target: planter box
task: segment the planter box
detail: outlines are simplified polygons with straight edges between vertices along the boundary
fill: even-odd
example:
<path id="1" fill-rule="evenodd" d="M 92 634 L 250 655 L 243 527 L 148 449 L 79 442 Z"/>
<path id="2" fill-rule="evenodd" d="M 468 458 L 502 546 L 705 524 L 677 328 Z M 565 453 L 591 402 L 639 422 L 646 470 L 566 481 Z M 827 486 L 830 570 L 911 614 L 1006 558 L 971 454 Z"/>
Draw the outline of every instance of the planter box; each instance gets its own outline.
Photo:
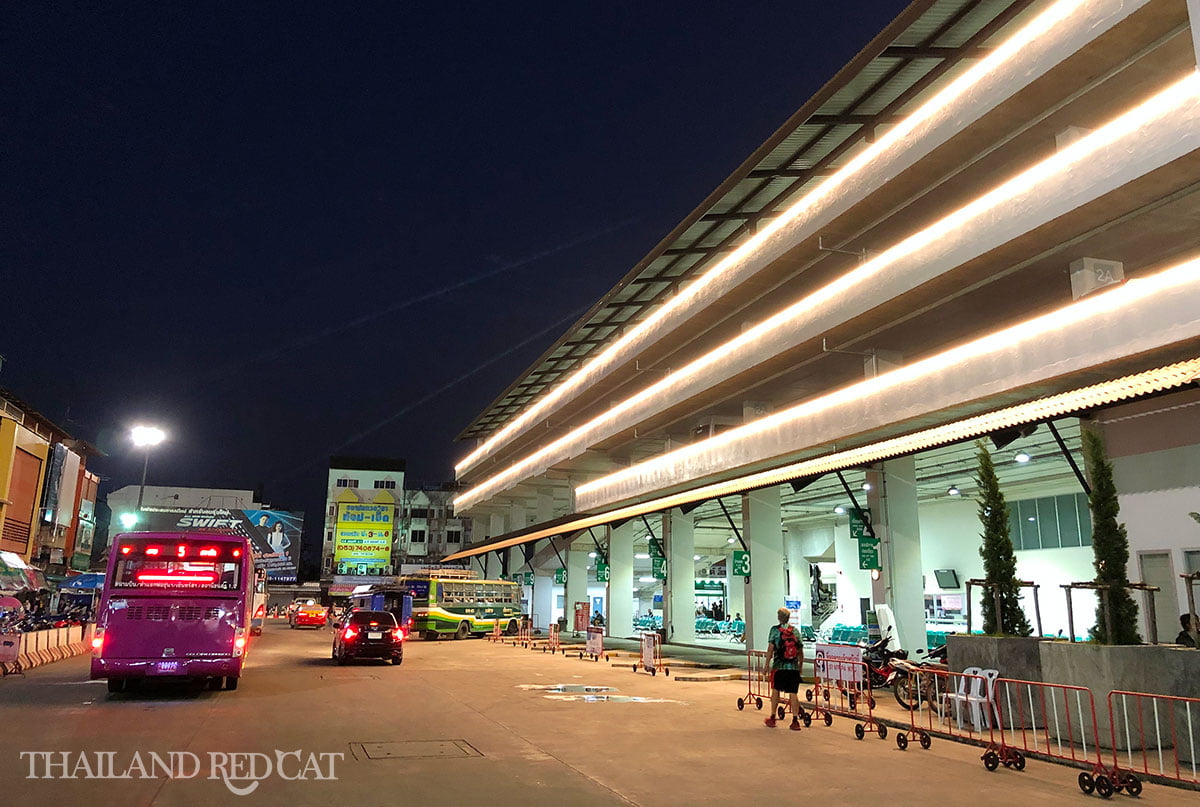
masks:
<path id="1" fill-rule="evenodd" d="M 1011 679 L 1033 681 L 1044 681 L 1042 659 L 1040 647 L 1045 641 L 1035 637 L 1009 637 L 978 635 L 951 635 L 947 637 L 948 663 L 951 671 L 958 673 L 971 666 L 998 670 L 1001 677 Z"/>

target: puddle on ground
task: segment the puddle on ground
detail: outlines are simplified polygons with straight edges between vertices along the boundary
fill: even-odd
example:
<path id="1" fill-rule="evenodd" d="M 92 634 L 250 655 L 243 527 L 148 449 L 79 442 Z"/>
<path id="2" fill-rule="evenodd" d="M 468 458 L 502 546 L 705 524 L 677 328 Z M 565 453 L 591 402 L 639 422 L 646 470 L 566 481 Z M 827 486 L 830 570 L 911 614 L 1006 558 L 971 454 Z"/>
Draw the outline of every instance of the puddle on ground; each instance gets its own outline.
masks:
<path id="1" fill-rule="evenodd" d="M 687 706 L 686 702 L 670 699 L 623 695 L 616 695 L 568 694 L 546 694 L 545 699 L 573 702 L 598 703 L 674 703 Z"/>
<path id="2" fill-rule="evenodd" d="M 619 691 L 617 688 L 611 687 L 574 684 L 557 684 L 553 685 L 523 684 L 516 687 L 526 690 L 533 690 L 558 693 L 590 693 L 613 692 Z"/>

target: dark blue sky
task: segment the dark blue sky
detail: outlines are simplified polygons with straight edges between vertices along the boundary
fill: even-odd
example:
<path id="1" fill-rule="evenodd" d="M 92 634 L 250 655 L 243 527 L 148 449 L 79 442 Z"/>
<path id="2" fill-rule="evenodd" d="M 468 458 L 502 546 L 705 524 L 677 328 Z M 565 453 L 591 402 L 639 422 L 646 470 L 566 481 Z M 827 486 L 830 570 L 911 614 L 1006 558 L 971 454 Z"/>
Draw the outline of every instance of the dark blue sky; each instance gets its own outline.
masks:
<path id="1" fill-rule="evenodd" d="M 566 328 L 548 327 L 593 303 L 905 5 L 881 0 L 791 3 L 447 3 L 338 6 L 293 4 L 168 4 L 100 10 L 9 3 L 0 8 L 0 160 L 0 354 L 7 356 L 0 382 L 110 455 L 95 464 L 114 486 L 135 482 L 141 467 L 125 436 L 134 421 L 160 422 L 172 435 L 151 462 L 151 483 L 230 487 L 263 484 L 274 506 L 313 510 L 322 504 L 325 464 L 331 451 L 406 457 L 412 479 L 447 480 L 462 449 L 452 438 Z M 500 354 L 502 358 L 437 395 L 430 395 Z M 346 442 L 425 398 L 369 436 Z"/>

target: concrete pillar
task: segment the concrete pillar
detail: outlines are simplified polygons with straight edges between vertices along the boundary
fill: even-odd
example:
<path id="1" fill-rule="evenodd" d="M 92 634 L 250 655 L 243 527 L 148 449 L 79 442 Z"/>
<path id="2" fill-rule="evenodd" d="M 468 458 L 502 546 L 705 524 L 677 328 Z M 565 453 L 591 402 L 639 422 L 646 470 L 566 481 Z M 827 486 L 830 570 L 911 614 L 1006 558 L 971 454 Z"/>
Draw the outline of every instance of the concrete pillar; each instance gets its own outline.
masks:
<path id="1" fill-rule="evenodd" d="M 662 531 L 664 539 L 664 552 L 667 557 L 667 579 L 664 589 L 664 622 L 668 641 L 687 644 L 695 642 L 695 561 L 694 522 L 690 514 L 684 514 L 677 509 L 672 509 L 662 517 Z"/>
<path id="2" fill-rule="evenodd" d="M 625 637 L 633 635 L 633 553 L 633 542 L 636 532 L 637 522 L 628 522 L 614 529 L 609 528 L 609 553 L 610 575 L 606 600 L 608 611 L 606 618 L 608 636 Z"/>
<path id="3" fill-rule="evenodd" d="M 733 575 L 733 555 L 731 550 L 726 556 L 726 573 L 725 580 L 728 597 L 728 617 L 731 621 L 740 613 L 744 618 L 746 614 L 746 592 L 748 578 Z M 740 545 L 735 544 L 730 547 L 740 549 Z"/>
<path id="4" fill-rule="evenodd" d="M 785 539 L 788 567 L 788 589 L 787 600 L 800 600 L 801 606 L 798 618 L 801 625 L 812 625 L 811 580 L 809 563 L 804 555 L 801 534 L 788 532 Z"/>
<path id="5" fill-rule="evenodd" d="M 871 487 L 867 494 L 867 505 L 871 512 L 873 526 L 880 540 L 880 559 L 883 569 L 872 587 L 874 603 L 885 602 L 890 606 L 897 623 L 897 631 L 901 646 L 911 653 L 926 646 L 925 616 L 915 463 L 915 458 L 910 456 L 884 462 L 866 474 Z"/>
<path id="6" fill-rule="evenodd" d="M 564 614 L 567 619 L 567 631 L 573 630 L 574 610 L 574 603 L 589 601 L 587 592 L 588 570 L 588 545 L 577 541 L 563 554 L 567 564 L 567 580 L 565 588 L 564 605 Z"/>
<path id="7" fill-rule="evenodd" d="M 505 516 L 501 513 L 492 513 L 489 517 L 487 535 L 494 538 L 506 533 L 507 529 Z"/>
<path id="8" fill-rule="evenodd" d="M 526 528 L 528 521 L 528 513 L 523 503 L 514 501 L 511 505 L 507 514 L 506 520 L 507 531 L 510 532 Z"/>
<path id="9" fill-rule="evenodd" d="M 535 627 L 544 628 L 552 621 L 552 613 L 555 601 L 556 587 L 553 583 L 553 574 L 549 575 L 535 572 L 533 589 L 532 606 L 532 612 Z"/>
<path id="10" fill-rule="evenodd" d="M 491 530 L 491 519 L 483 517 L 473 517 L 471 520 L 471 543 L 481 542 L 500 533 L 493 533 Z"/>
<path id="11" fill-rule="evenodd" d="M 774 486 L 742 495 L 742 534 L 751 554 L 751 579 L 748 597 L 750 601 L 746 621 L 747 649 L 764 650 L 770 627 L 776 623 L 776 612 L 784 603 L 785 585 L 784 554 L 779 487 Z"/>

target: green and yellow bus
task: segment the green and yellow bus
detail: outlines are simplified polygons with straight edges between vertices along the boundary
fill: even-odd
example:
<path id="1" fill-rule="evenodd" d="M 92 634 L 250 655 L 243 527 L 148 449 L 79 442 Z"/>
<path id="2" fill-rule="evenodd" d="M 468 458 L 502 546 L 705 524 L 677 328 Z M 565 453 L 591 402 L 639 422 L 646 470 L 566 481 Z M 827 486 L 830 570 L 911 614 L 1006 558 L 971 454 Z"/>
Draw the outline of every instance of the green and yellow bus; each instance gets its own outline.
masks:
<path id="1" fill-rule="evenodd" d="M 442 634 L 449 634 L 458 639 L 490 633 L 498 623 L 502 631 L 510 635 L 516 634 L 521 613 L 519 586 L 510 581 L 474 579 L 474 573 L 466 570 L 430 570 L 400 577 L 399 584 L 412 592 L 413 632 L 427 639 L 436 639 Z"/>

